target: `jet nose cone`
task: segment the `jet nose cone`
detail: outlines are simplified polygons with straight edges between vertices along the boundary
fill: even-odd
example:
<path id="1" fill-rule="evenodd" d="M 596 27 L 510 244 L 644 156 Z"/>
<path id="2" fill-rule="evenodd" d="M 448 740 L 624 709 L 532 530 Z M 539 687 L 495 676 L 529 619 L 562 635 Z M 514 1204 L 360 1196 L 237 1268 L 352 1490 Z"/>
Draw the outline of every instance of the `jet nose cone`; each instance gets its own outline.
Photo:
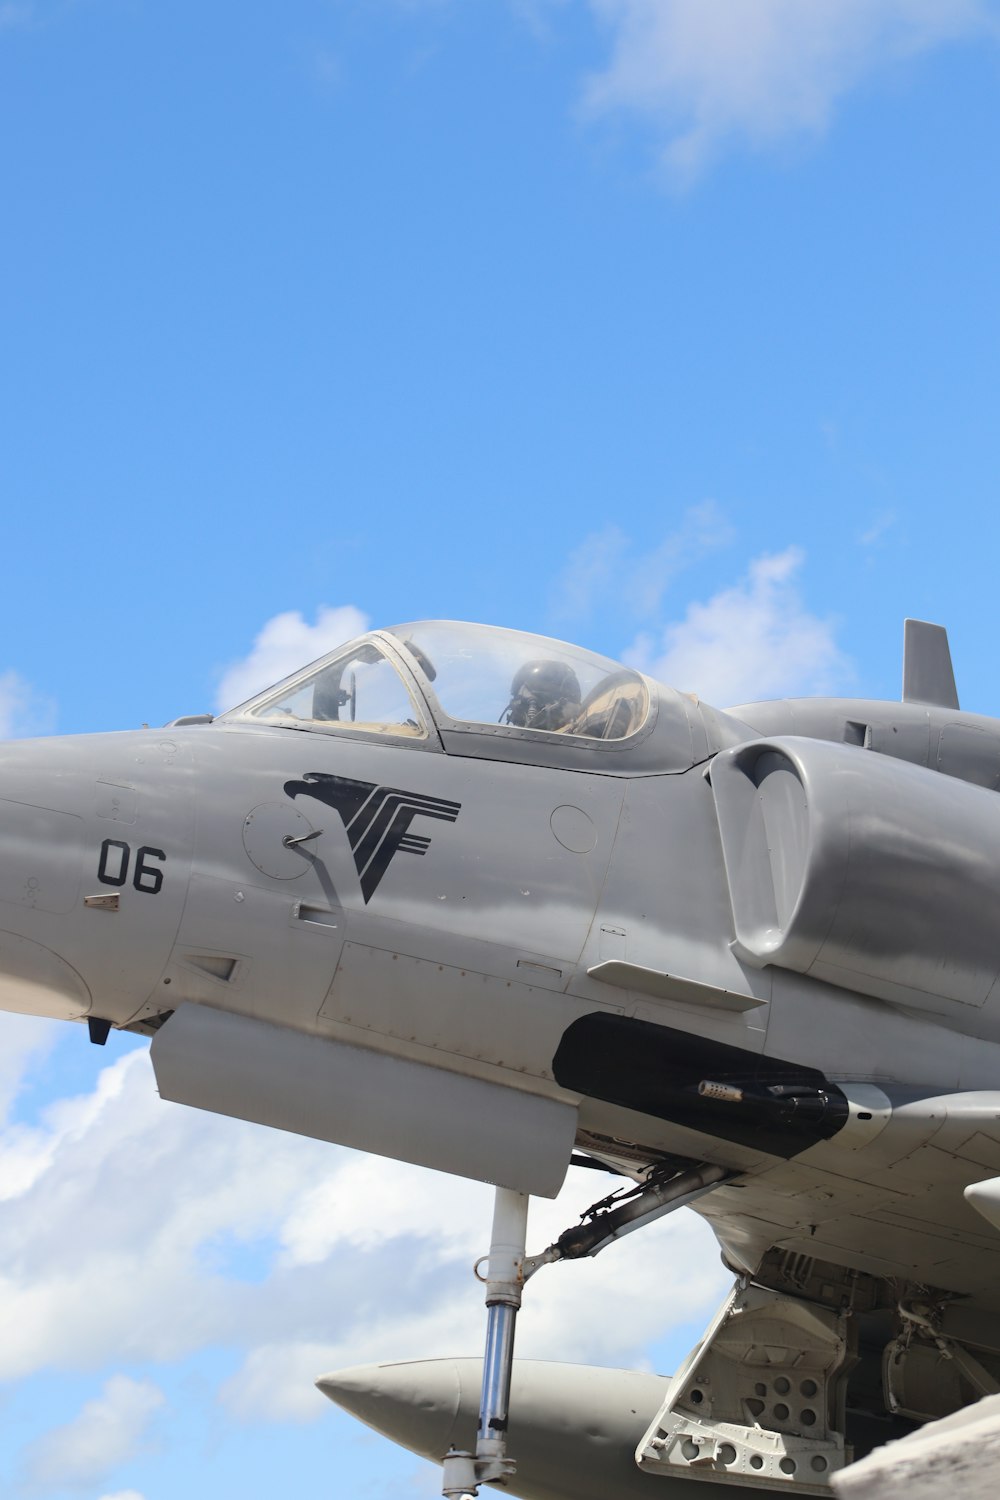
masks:
<path id="1" fill-rule="evenodd" d="M 667 1378 L 643 1373 L 533 1361 L 514 1361 L 508 1453 L 517 1461 L 517 1476 L 508 1486 L 509 1494 L 537 1500 L 650 1500 L 651 1480 L 636 1467 L 633 1451 L 665 1397 Z M 353 1367 L 321 1378 L 316 1384 L 328 1397 L 380 1433 L 437 1464 L 450 1446 L 474 1451 L 478 1418 L 482 1365 L 479 1359 L 465 1358 Z M 718 1495 L 717 1488 L 698 1484 L 700 1500 Z"/>
<path id="2" fill-rule="evenodd" d="M 462 1426 L 462 1444 L 474 1444 L 482 1363 L 476 1359 L 445 1359 L 356 1366 L 327 1375 L 315 1382 L 324 1395 L 359 1420 L 411 1450 L 439 1458 L 452 1443 L 458 1419 L 464 1407 L 469 1408 Z"/>

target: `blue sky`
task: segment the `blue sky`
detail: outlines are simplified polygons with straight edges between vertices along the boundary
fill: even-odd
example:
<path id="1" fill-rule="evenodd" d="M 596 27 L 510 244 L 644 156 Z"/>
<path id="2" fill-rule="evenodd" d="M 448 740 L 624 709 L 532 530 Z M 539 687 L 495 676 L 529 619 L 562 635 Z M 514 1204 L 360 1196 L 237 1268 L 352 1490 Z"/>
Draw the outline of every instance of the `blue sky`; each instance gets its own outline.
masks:
<path id="1" fill-rule="evenodd" d="M 988 0 L 307 0 L 288 5 L 91 0 L 0 0 L 0 492 L 8 546 L 0 616 L 0 731 L 121 729 L 223 705 L 365 625 L 432 616 L 479 619 L 557 634 L 633 660 L 716 703 L 811 690 L 896 696 L 904 614 L 948 624 L 963 706 L 993 712 L 997 699 L 991 621 L 997 562 L 1000 7 Z M 6 1021 L 0 1091 L 10 1104 L 0 1163 L 0 1486 L 35 1499 L 311 1494 L 335 1464 L 343 1495 L 432 1494 L 435 1483 L 310 1394 L 309 1378 L 338 1360 L 475 1349 L 480 1315 L 465 1267 L 485 1232 L 481 1194 L 398 1168 L 405 1209 L 375 1242 L 346 1227 L 382 1171 L 345 1154 L 172 1110 L 154 1101 L 143 1048 L 117 1037 L 99 1054 L 76 1029 Z M 672 1363 L 721 1287 L 697 1225 L 677 1221 L 577 1272 L 599 1279 L 538 1289 L 531 1348 L 594 1360 Z M 427 1204 L 461 1204 L 469 1234 L 436 1249 L 419 1239 Z M 695 1277 L 687 1295 L 658 1299 L 655 1344 L 640 1291 L 656 1288 L 668 1252 Z M 583 1347 L 573 1309 L 600 1296 L 614 1311 Z M 186 1173 L 193 1155 L 234 1183 L 230 1202 Z M 426 1275 L 404 1287 L 398 1270 L 418 1242 Z"/>

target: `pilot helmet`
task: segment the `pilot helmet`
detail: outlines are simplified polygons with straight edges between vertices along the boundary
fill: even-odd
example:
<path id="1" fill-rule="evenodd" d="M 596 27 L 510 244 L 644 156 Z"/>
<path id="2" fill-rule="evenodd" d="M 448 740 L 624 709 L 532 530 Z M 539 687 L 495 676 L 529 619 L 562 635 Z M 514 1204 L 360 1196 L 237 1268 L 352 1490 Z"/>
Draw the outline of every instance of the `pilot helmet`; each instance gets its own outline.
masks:
<path id="1" fill-rule="evenodd" d="M 522 665 L 514 676 L 511 686 L 511 696 L 503 717 L 505 722 L 514 726 L 554 731 L 566 728 L 578 713 L 581 702 L 580 684 L 576 674 L 568 664 L 553 660 L 533 660 Z"/>

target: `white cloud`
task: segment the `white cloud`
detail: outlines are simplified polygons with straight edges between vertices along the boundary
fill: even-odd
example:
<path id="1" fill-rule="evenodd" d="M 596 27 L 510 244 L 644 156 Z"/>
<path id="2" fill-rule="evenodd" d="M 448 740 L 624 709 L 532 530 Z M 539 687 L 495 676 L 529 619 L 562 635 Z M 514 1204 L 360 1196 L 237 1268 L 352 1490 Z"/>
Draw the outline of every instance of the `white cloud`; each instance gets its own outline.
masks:
<path id="1" fill-rule="evenodd" d="M 805 606 L 794 581 L 805 557 L 799 548 L 791 547 L 778 554 L 762 556 L 751 562 L 746 577 L 735 586 L 718 593 L 706 603 L 692 603 L 682 621 L 670 625 L 657 636 L 648 633 L 639 637 L 624 658 L 650 675 L 680 689 L 696 691 L 704 700 L 719 707 L 767 698 L 832 692 L 849 674 L 849 665 L 836 644 L 834 622 L 814 615 Z"/>
<path id="2" fill-rule="evenodd" d="M 7 1121 L 11 1107 L 23 1083 L 29 1067 L 54 1045 L 61 1031 L 61 1024 L 46 1018 L 2 1012 L 0 1016 L 0 1127 Z M 0 1196 L 3 1196 L 4 1174 L 0 1166 Z M 3 1138 L 0 1136 L 0 1160 L 2 1160 Z"/>
<path id="3" fill-rule="evenodd" d="M 585 617 L 604 597 L 618 593 L 622 568 L 629 546 L 629 539 L 617 525 L 611 524 L 586 536 L 570 555 L 567 565 L 557 580 L 554 591 L 554 613 L 557 618 L 578 619 Z"/>
<path id="4" fill-rule="evenodd" d="M 101 1396 L 88 1401 L 72 1421 L 43 1435 L 26 1448 L 24 1456 L 27 1470 L 34 1484 L 58 1486 L 97 1483 L 110 1471 L 133 1456 L 142 1447 L 151 1418 L 166 1401 L 162 1391 L 149 1380 L 135 1380 L 120 1374 L 112 1377 L 105 1385 Z"/>
<path id="5" fill-rule="evenodd" d="M 877 547 L 896 523 L 897 519 L 896 512 L 886 511 L 878 515 L 872 522 L 861 534 L 859 538 L 860 545 L 867 550 Z"/>
<path id="6" fill-rule="evenodd" d="M 557 618 L 580 619 L 602 604 L 613 606 L 617 612 L 627 608 L 642 616 L 652 614 L 660 607 L 663 596 L 677 575 L 717 548 L 730 544 L 735 531 L 718 505 L 712 499 L 687 507 L 675 529 L 650 551 L 640 555 L 631 539 L 614 523 L 588 535 L 572 553 L 554 588 L 554 613 Z"/>
<path id="7" fill-rule="evenodd" d="M 715 549 L 729 545 L 734 539 L 735 531 L 719 506 L 711 499 L 687 508 L 678 529 L 636 563 L 629 592 L 634 606 L 641 614 L 650 614 L 659 609 L 667 589 L 679 573 Z"/>
<path id="8" fill-rule="evenodd" d="M 126 1491 L 120 1491 L 113 1494 L 107 1494 L 101 1497 L 101 1500 L 144 1500 L 144 1497 L 137 1490 L 128 1490 Z"/>
<path id="9" fill-rule="evenodd" d="M 407 1164 L 350 1153 L 336 1173 L 308 1188 L 285 1219 L 280 1230 L 284 1265 L 311 1265 L 326 1259 L 334 1248 L 344 1245 L 367 1252 L 403 1236 L 434 1240 L 438 1255 L 470 1251 L 470 1226 L 473 1234 L 489 1215 L 492 1196 L 489 1187 L 442 1174 L 433 1176 Z M 378 1199 L 378 1214 L 358 1214 L 357 1205 Z M 427 1215 L 428 1189 L 433 1188 L 434 1215 Z"/>
<path id="10" fill-rule="evenodd" d="M 55 704 L 40 694 L 14 670 L 8 670 L 0 674 L 0 740 L 11 738 L 45 734 L 51 732 L 55 723 Z"/>
<path id="11" fill-rule="evenodd" d="M 249 1246 L 275 1230 L 296 1200 L 339 1160 L 335 1149 L 164 1103 L 157 1095 L 146 1049 L 136 1049 L 102 1071 L 94 1091 L 51 1105 L 36 1128 L 19 1127 L 6 1142 L 18 1190 L 0 1204 L 0 1300 L 4 1308 L 4 1338 L 0 1347 L 0 1379 L 18 1378 L 47 1367 L 88 1368 L 112 1359 L 171 1360 L 214 1341 L 242 1344 L 241 1323 L 252 1333 L 254 1316 L 267 1312 L 267 1298 L 227 1268 Z"/>
<path id="12" fill-rule="evenodd" d="M 259 631 L 249 655 L 225 668 L 217 693 L 217 709 L 222 711 L 233 707 L 319 657 L 368 630 L 369 619 L 352 604 L 333 608 L 321 605 L 314 624 L 309 624 L 298 610 L 285 612 L 270 618 Z"/>
<path id="13" fill-rule="evenodd" d="M 93 1369 L 110 1362 L 167 1364 L 210 1346 L 236 1351 L 243 1364 L 222 1392 L 226 1407 L 241 1419 L 270 1420 L 321 1418 L 327 1410 L 312 1381 L 330 1368 L 373 1360 L 479 1352 L 484 1324 L 482 1289 L 471 1275 L 472 1262 L 487 1249 L 493 1195 L 487 1187 L 165 1103 L 157 1096 L 147 1053 L 140 1047 L 103 1070 L 94 1090 L 52 1106 L 33 1130 L 21 1127 L 7 1149 L 20 1151 L 21 1171 L 0 1209 L 0 1304 L 4 1309 L 0 1380 L 18 1379 L 46 1369 Z M 621 1243 L 594 1261 L 546 1269 L 532 1282 L 518 1337 L 522 1355 L 620 1363 L 641 1362 L 652 1331 L 709 1311 L 727 1283 L 708 1227 L 685 1212 Z M 606 1180 L 575 1171 L 558 1202 L 532 1204 L 530 1249 L 540 1250 L 608 1188 Z"/>
<path id="14" fill-rule="evenodd" d="M 741 137 L 760 147 L 793 133 L 823 131 L 839 99 L 873 71 L 946 43 L 1000 32 L 1000 19 L 994 0 L 591 0 L 592 8 L 611 33 L 613 50 L 608 67 L 587 82 L 586 104 L 593 113 L 624 109 L 650 117 L 664 133 L 663 162 L 675 180 L 692 179 L 732 138 Z"/>

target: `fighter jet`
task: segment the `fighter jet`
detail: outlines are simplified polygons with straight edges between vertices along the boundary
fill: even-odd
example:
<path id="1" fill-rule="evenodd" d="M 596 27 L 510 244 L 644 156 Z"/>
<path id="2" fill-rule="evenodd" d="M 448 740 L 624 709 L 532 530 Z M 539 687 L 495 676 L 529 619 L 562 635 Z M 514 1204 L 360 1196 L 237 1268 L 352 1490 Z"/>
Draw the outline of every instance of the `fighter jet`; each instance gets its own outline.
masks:
<path id="1" fill-rule="evenodd" d="M 531 1500 L 627 1500 L 665 1480 L 664 1495 L 824 1494 L 851 1457 L 1000 1386 L 1000 721 L 960 711 L 944 630 L 907 621 L 902 702 L 795 699 L 720 710 L 579 647 L 503 629 L 430 621 L 369 633 L 224 715 L 179 718 L 164 729 L 7 743 L 0 772 L 0 1007 L 83 1022 L 99 1045 L 114 1027 L 148 1035 L 162 1097 L 496 1185 L 496 1211 L 483 1277 L 489 1311 L 484 1361 L 373 1367 L 326 1376 L 321 1387 L 368 1421 L 444 1463 L 442 1492 L 454 1498 L 495 1482 Z M 512 1364 L 514 1320 L 526 1281 L 546 1265 L 613 1250 L 615 1239 L 687 1204 L 711 1224 L 735 1287 L 701 1342 L 674 1378 Z M 551 1245 L 528 1254 L 525 1223 L 529 1195 L 556 1196 L 571 1161 L 599 1168 L 592 1211 Z"/>

